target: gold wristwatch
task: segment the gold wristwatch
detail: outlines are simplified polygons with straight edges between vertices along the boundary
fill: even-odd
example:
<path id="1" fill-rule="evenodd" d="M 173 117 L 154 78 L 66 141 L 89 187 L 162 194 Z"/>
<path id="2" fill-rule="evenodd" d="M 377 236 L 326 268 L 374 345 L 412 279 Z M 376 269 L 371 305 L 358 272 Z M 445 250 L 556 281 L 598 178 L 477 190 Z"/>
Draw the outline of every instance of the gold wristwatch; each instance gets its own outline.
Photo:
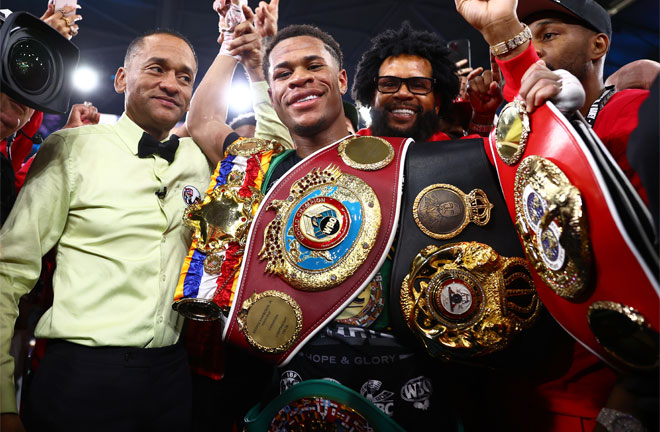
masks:
<path id="1" fill-rule="evenodd" d="M 518 34 L 512 38 L 506 41 L 504 41 L 490 47 L 491 53 L 495 56 L 503 55 L 511 51 L 530 40 L 531 40 L 532 36 L 531 31 L 527 25 L 523 23 L 523 30 Z"/>

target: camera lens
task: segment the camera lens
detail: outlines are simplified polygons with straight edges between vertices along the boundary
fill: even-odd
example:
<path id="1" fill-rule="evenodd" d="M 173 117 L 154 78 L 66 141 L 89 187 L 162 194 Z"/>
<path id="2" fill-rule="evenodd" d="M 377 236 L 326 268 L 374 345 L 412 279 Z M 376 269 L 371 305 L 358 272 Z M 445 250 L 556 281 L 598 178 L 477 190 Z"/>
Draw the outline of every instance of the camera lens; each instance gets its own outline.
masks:
<path id="1" fill-rule="evenodd" d="M 53 65 L 52 60 L 47 48 L 41 43 L 34 39 L 24 39 L 14 44 L 11 49 L 9 56 L 9 64 L 10 72 L 17 85 L 23 88 L 25 92 L 35 93 L 44 89 L 48 84 Z"/>

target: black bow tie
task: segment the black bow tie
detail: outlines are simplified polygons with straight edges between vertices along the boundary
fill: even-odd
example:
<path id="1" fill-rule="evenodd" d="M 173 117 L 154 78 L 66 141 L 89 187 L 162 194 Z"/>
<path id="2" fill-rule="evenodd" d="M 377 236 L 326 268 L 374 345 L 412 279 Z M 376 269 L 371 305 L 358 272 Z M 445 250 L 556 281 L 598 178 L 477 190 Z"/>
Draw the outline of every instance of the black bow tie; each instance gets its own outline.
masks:
<path id="1" fill-rule="evenodd" d="M 148 133 L 144 132 L 138 144 L 138 155 L 140 158 L 144 158 L 156 153 L 164 159 L 171 163 L 174 159 L 175 154 L 179 144 L 179 137 L 173 134 L 168 141 L 160 142 Z"/>

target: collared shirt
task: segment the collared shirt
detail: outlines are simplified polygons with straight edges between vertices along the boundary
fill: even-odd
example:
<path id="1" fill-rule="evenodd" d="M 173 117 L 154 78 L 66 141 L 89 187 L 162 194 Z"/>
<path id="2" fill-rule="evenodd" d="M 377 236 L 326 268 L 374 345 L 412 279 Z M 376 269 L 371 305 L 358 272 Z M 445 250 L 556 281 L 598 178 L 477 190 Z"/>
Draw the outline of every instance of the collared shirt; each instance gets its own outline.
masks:
<path id="1" fill-rule="evenodd" d="M 287 149 L 294 149 L 293 141 L 287 128 L 281 121 L 274 110 L 268 92 L 269 87 L 267 81 L 257 81 L 250 83 L 251 94 L 253 103 L 253 108 L 256 120 L 255 137 L 265 139 L 273 139 L 278 141 Z"/>
<path id="2" fill-rule="evenodd" d="M 211 171 L 206 158 L 190 138 L 182 138 L 172 164 L 155 155 L 144 158 L 137 157 L 138 142 L 144 131 L 124 114 L 115 125 L 87 126 L 55 132 L 41 146 L 12 212 L 0 233 L 0 392 L 2 413 L 15 411 L 12 359 L 8 353 L 19 298 L 33 287 L 40 274 L 42 255 L 57 245 L 56 268 L 53 278 L 54 302 L 37 324 L 36 337 L 58 338 L 89 346 L 124 346 L 153 348 L 171 345 L 177 341 L 183 321 L 171 307 L 181 265 L 190 244 L 190 231 L 183 225 L 182 216 L 186 205 L 181 191 L 188 185 L 203 193 L 208 184 Z M 161 199 L 157 194 L 165 188 L 166 192 Z"/>

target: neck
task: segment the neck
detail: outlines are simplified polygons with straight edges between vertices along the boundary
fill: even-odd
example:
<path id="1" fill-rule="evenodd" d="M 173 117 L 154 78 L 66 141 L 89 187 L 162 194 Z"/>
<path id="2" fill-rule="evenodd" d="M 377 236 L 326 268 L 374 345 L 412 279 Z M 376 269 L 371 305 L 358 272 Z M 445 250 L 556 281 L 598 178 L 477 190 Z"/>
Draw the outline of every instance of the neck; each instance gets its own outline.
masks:
<path id="1" fill-rule="evenodd" d="M 157 129 L 152 127 L 148 127 L 140 124 L 135 119 L 131 112 L 127 108 L 126 113 L 127 117 L 137 125 L 144 131 L 155 138 L 160 141 L 168 137 L 169 132 L 172 128 L 164 129 Z"/>
<path id="2" fill-rule="evenodd" d="M 582 115 L 586 116 L 591 106 L 601 95 L 605 87 L 603 82 L 601 78 L 589 78 L 582 83 L 586 95 L 585 102 L 580 111 Z"/>
<path id="3" fill-rule="evenodd" d="M 326 129 L 312 136 L 300 136 L 294 133 L 292 135 L 295 145 L 297 154 L 302 158 L 306 157 L 320 149 L 325 147 L 343 138 L 348 135 L 345 124 L 343 121 L 338 125 L 333 125 L 333 127 Z"/>

